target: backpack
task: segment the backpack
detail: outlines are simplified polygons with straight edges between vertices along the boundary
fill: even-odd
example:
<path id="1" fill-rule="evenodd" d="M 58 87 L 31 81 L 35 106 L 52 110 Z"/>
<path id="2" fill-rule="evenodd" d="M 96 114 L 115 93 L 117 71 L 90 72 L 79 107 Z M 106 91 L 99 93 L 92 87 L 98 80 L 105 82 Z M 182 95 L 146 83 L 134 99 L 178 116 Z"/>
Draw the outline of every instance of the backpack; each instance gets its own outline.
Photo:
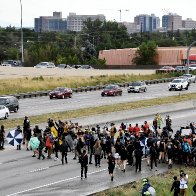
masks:
<path id="1" fill-rule="evenodd" d="M 187 142 L 183 144 L 183 151 L 185 152 L 189 152 L 190 147 L 188 143 Z"/>
<path id="2" fill-rule="evenodd" d="M 154 188 L 151 186 L 148 188 L 148 192 L 149 192 L 151 196 L 156 196 L 156 192 Z"/>

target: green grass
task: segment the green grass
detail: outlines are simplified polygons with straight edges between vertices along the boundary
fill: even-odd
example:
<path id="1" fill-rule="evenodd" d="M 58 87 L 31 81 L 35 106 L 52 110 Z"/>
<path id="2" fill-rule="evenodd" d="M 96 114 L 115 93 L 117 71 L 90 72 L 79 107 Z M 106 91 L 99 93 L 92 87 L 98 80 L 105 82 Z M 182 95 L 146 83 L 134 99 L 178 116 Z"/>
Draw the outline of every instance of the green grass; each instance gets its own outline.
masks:
<path id="1" fill-rule="evenodd" d="M 112 112 L 127 110 L 130 110 L 140 108 L 150 107 L 150 106 L 166 104 L 180 102 L 190 100 L 195 100 L 196 98 L 196 93 L 192 93 L 188 94 L 184 94 L 182 95 L 159 98 L 146 100 L 132 102 L 122 103 L 110 105 L 101 106 L 97 107 L 93 107 L 76 110 L 68 111 L 54 113 L 42 114 L 44 115 L 31 116 L 30 119 L 32 125 L 41 123 L 46 122 L 48 118 L 51 118 L 55 120 L 60 120 L 58 119 L 64 120 L 68 120 L 72 118 L 77 118 L 81 117 L 107 113 Z M 0 121 L 0 125 L 3 124 L 7 130 L 8 127 L 9 128 L 13 128 L 17 126 L 18 125 L 22 125 L 23 121 L 23 118 L 19 119 L 9 119 Z"/>
<path id="2" fill-rule="evenodd" d="M 188 193 L 189 196 L 193 196 L 195 195 L 192 189 L 193 185 L 194 185 L 194 181 L 196 177 L 196 169 L 193 167 L 179 167 L 181 168 L 176 168 L 169 171 L 163 174 L 158 175 L 154 176 L 148 178 L 152 186 L 155 188 L 157 196 L 173 196 L 173 193 L 170 192 L 171 186 L 173 182 L 173 176 L 177 176 L 179 180 L 179 171 L 182 169 L 189 176 L 188 189 L 189 189 Z M 142 183 L 141 181 L 137 181 L 135 182 L 107 190 L 93 195 L 96 196 L 140 196 L 142 195 L 138 192 L 142 190 Z"/>
<path id="3" fill-rule="evenodd" d="M 98 76 L 84 77 L 44 77 L 42 76 L 30 78 L 30 77 L 21 78 L 13 79 L 1 79 L 0 82 L 0 95 L 22 93 L 38 91 L 46 90 L 50 90 L 55 88 L 59 86 L 63 86 L 73 88 L 88 86 L 105 85 L 103 84 L 117 83 L 128 82 L 140 80 L 149 80 L 165 78 L 173 77 L 173 75 L 171 74 L 163 74 L 141 75 L 128 75 L 124 74 L 122 75 L 115 75 L 111 76 L 105 75 Z"/>

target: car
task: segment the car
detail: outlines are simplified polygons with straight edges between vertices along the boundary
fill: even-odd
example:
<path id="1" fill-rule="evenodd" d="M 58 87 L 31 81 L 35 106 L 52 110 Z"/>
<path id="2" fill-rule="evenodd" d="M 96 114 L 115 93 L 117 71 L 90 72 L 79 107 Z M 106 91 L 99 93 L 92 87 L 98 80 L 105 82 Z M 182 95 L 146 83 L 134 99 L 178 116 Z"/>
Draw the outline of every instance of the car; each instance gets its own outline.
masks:
<path id="1" fill-rule="evenodd" d="M 107 96 L 117 96 L 117 95 L 121 96 L 122 94 L 122 89 L 118 86 L 120 85 L 107 85 L 104 89 L 101 94 L 102 97 Z"/>
<path id="2" fill-rule="evenodd" d="M 8 61 L 3 61 L 3 64 L 2 62 L 1 66 L 14 67 L 21 66 L 21 61 L 17 60 L 6 60 Z"/>
<path id="3" fill-rule="evenodd" d="M 188 90 L 189 84 L 186 78 L 177 78 L 175 79 L 171 82 L 169 83 L 168 87 L 169 91 L 174 90 L 180 90 L 184 89 Z"/>
<path id="4" fill-rule="evenodd" d="M 189 70 L 193 71 L 196 70 L 196 64 L 193 64 L 189 65 Z"/>
<path id="5" fill-rule="evenodd" d="M 186 77 L 187 77 L 190 83 L 195 83 L 196 81 L 196 76 L 191 74 L 184 74 L 181 76 Z"/>
<path id="6" fill-rule="evenodd" d="M 127 88 L 128 93 L 135 92 L 139 92 L 137 93 L 142 92 L 146 92 L 147 90 L 147 86 L 145 82 L 141 81 L 136 81 L 138 82 L 133 82 L 130 84 L 128 90 Z"/>
<path id="7" fill-rule="evenodd" d="M 55 68 L 56 67 L 54 63 L 52 62 L 41 62 L 33 67 L 38 68 Z"/>
<path id="8" fill-rule="evenodd" d="M 185 71 L 186 69 L 186 67 L 184 66 L 176 66 L 175 69 L 177 71 Z"/>
<path id="9" fill-rule="evenodd" d="M 4 105 L 0 105 L 0 119 L 7 119 L 8 118 L 10 113 L 9 114 L 9 109 L 5 106 Z"/>
<path id="10" fill-rule="evenodd" d="M 176 69 L 171 66 L 163 66 L 163 67 L 158 70 L 165 71 L 174 71 Z"/>
<path id="11" fill-rule="evenodd" d="M 71 67 L 76 69 L 80 69 L 81 67 L 81 65 L 72 65 Z"/>
<path id="12" fill-rule="evenodd" d="M 2 105 L 6 106 L 9 110 L 11 113 L 11 111 L 16 112 L 19 110 L 19 102 L 17 98 L 13 96 L 1 96 L 0 99 L 0 105 Z"/>
<path id="13" fill-rule="evenodd" d="M 73 68 L 69 65 L 65 64 L 61 64 L 57 65 L 58 68 L 67 69 L 71 69 Z"/>
<path id="14" fill-rule="evenodd" d="M 62 87 L 58 87 L 56 88 L 52 91 L 49 93 L 49 98 L 51 99 L 55 98 L 59 98 L 63 99 L 67 97 L 71 98 L 72 96 L 72 90 L 68 88 Z"/>
<path id="15" fill-rule="evenodd" d="M 79 68 L 84 69 L 93 69 L 93 67 L 89 65 L 81 65 L 81 67 Z"/>
<path id="16" fill-rule="evenodd" d="M 181 78 L 179 79 L 183 79 L 187 80 L 188 84 L 190 85 L 191 82 L 190 82 L 189 78 L 188 78 L 184 76 L 179 76 L 178 79 Z"/>

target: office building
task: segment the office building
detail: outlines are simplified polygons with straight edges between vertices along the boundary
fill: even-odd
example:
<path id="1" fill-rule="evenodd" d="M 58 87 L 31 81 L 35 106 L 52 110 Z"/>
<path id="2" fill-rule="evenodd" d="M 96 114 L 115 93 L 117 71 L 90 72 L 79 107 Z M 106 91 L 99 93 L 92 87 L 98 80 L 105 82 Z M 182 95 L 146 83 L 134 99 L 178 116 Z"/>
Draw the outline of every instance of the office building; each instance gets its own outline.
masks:
<path id="1" fill-rule="evenodd" d="M 195 21 L 190 18 L 185 19 L 187 20 L 182 20 L 182 27 L 186 29 L 196 29 L 196 21 Z"/>
<path id="2" fill-rule="evenodd" d="M 83 22 L 90 18 L 93 22 L 94 21 L 97 19 L 101 21 L 104 21 L 105 20 L 105 16 L 101 14 L 97 15 L 76 15 L 76 13 L 69 13 L 69 16 L 67 18 L 67 30 L 74 31 L 78 32 L 82 30 L 83 26 Z"/>
<path id="3" fill-rule="evenodd" d="M 130 34 L 140 32 L 140 25 L 135 24 L 137 23 L 131 22 L 121 22 L 123 23 L 119 23 L 125 25 L 126 29 L 127 27 L 127 32 Z"/>
<path id="4" fill-rule="evenodd" d="M 53 32 L 51 31 L 58 32 L 65 32 L 67 29 L 67 23 L 66 19 L 63 19 L 62 16 L 62 12 L 53 12 L 53 16 L 40 16 L 39 18 L 35 18 L 34 21 L 34 28 L 35 32 Z"/>
<path id="5" fill-rule="evenodd" d="M 152 32 L 157 30 L 160 26 L 160 21 L 159 17 L 157 17 L 153 14 L 149 15 L 145 14 L 140 14 L 142 15 L 138 15 L 134 17 L 134 23 L 137 23 L 135 24 L 140 26 L 140 31 L 147 32 Z"/>

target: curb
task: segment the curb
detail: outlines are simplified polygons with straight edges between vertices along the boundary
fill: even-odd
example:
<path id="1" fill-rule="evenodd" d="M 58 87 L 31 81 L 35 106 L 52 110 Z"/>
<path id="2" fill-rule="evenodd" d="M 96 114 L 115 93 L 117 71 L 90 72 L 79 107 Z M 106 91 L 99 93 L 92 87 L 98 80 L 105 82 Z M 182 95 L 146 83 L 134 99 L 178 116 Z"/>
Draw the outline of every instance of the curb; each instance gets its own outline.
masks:
<path id="1" fill-rule="evenodd" d="M 47 90 L 45 91 L 41 91 L 31 92 L 15 94 L 3 95 L 1 96 L 13 96 L 17 98 L 18 99 L 32 98 L 35 97 L 48 96 L 51 91 L 52 90 Z M 72 88 L 73 93 L 84 92 L 100 90 L 104 89 L 106 85 L 97 85 L 95 86 L 90 86 L 84 87 Z M 162 79 L 148 80 L 144 82 L 148 85 L 171 82 L 174 79 L 172 78 L 164 78 Z M 114 83 L 122 87 L 128 87 L 130 83 L 128 82 L 124 82 L 126 83 Z"/>

